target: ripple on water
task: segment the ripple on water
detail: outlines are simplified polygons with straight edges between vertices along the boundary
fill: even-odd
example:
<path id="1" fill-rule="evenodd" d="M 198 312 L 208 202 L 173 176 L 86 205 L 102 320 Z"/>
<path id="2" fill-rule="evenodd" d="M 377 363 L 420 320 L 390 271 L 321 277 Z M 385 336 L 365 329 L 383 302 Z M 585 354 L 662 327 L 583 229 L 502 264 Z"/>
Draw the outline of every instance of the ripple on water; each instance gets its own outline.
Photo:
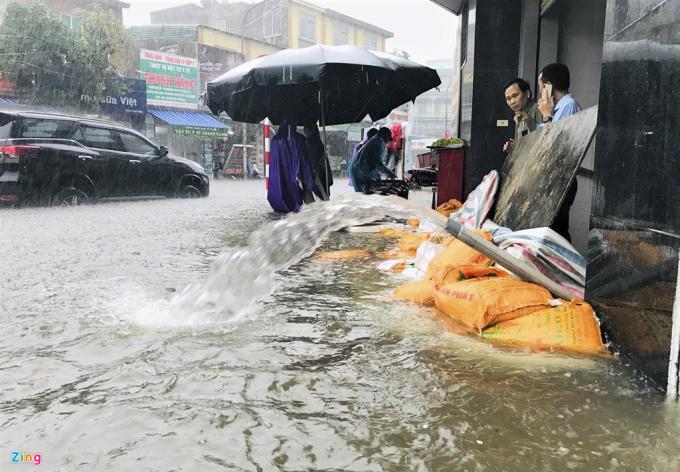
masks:
<path id="1" fill-rule="evenodd" d="M 0 318 L 12 329 L 0 345 L 0 367 L 5 381 L 0 393 L 0 447 L 41 452 L 46 470 L 259 470 L 674 470 L 678 468 L 678 410 L 647 388 L 623 362 L 506 350 L 448 332 L 427 310 L 393 302 L 389 292 L 401 280 L 373 269 L 369 264 L 332 264 L 299 258 L 301 248 L 293 248 L 265 283 L 239 323 L 210 309 L 195 318 L 173 317 L 172 298 L 188 284 L 209 278 L 214 256 L 225 248 L 242 249 L 249 233 L 271 219 L 260 191 L 217 181 L 210 199 L 194 201 L 132 202 L 56 212 L 53 208 L 2 214 L 0 257 L 12 281 L 2 285 Z M 331 233 L 323 243 L 325 249 L 364 247 L 377 243 L 374 236 Z"/>

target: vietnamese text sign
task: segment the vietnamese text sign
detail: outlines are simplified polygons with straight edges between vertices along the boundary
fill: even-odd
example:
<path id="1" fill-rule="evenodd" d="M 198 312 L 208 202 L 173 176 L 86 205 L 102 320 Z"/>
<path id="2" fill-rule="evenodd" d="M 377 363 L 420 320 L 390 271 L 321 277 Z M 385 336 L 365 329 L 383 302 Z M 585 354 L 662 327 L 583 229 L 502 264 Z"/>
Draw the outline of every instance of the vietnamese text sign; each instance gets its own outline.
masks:
<path id="1" fill-rule="evenodd" d="M 148 105 L 196 109 L 198 105 L 199 76 L 197 60 L 193 58 L 146 50 L 140 50 L 140 69 L 146 84 Z"/>
<path id="2" fill-rule="evenodd" d="M 146 90 L 146 82 L 142 80 L 127 78 L 121 78 L 107 85 L 102 95 L 98 97 L 93 97 L 86 95 L 81 95 L 81 100 L 87 103 L 93 100 L 99 101 L 101 112 L 114 115 L 122 115 L 126 113 L 133 114 L 143 115 L 147 113 Z"/>
<path id="3" fill-rule="evenodd" d="M 195 126 L 185 126 L 175 125 L 171 127 L 174 134 L 180 136 L 189 136 L 209 138 L 219 138 L 228 136 L 228 128 L 215 128 Z"/>

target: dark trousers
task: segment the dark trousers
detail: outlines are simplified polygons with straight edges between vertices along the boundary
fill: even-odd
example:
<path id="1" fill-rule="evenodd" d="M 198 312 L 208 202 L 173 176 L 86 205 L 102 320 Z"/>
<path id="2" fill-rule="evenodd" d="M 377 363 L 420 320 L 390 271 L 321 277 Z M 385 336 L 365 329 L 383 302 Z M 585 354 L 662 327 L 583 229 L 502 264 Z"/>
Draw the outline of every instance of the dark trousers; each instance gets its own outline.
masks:
<path id="1" fill-rule="evenodd" d="M 569 188 L 562 204 L 550 228 L 562 236 L 568 241 L 571 242 L 571 237 L 569 231 L 569 223 L 570 209 L 575 199 L 578 187 L 576 177 Z"/>

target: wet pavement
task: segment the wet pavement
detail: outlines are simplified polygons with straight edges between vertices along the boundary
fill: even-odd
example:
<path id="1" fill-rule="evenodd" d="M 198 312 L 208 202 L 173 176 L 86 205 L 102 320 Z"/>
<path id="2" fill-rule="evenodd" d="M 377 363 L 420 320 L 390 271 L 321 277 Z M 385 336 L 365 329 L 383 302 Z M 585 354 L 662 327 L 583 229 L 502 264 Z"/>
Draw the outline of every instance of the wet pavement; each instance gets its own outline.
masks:
<path id="1" fill-rule="evenodd" d="M 121 202 L 73 208 L 35 208 L 0 211 L 0 319 L 6 328 L 0 344 L 0 452 L 0 471 L 9 468 L 12 450 L 41 455 L 41 470 L 67 471 L 358 470 L 543 470 L 678 470 L 680 433 L 678 408 L 645 385 L 625 362 L 503 350 L 451 334 L 427 310 L 393 301 L 389 293 L 401 280 L 376 270 L 373 263 L 331 263 L 307 259 L 279 273 L 274 291 L 262 299 L 251 313 L 236 323 L 187 323 L 182 326 L 148 311 L 149 304 L 169 301 L 179 290 L 206 277 L 213 259 L 225 248 L 243 246 L 249 233 L 274 217 L 266 201 L 262 182 L 216 181 L 208 199 Z M 338 232 L 322 244 L 326 250 L 384 246 L 387 242 L 374 236 Z"/>

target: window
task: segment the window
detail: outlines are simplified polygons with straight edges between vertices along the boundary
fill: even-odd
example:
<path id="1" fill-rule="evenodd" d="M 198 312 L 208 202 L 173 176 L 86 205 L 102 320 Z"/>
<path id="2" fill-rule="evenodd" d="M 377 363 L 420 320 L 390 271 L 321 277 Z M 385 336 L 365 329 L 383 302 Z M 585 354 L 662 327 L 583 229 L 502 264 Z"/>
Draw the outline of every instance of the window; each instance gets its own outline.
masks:
<path id="1" fill-rule="evenodd" d="M 152 155 L 156 154 L 157 149 L 152 144 L 145 140 L 140 137 L 130 133 L 123 132 L 119 132 L 118 135 L 120 136 L 123 147 L 124 150 L 131 153 Z"/>
<path id="2" fill-rule="evenodd" d="M 281 10 L 277 9 L 274 9 L 263 12 L 263 38 L 271 38 L 283 35 L 282 34 L 282 19 Z"/>
<path id="3" fill-rule="evenodd" d="M 365 32 L 364 39 L 364 46 L 366 49 L 373 50 L 377 50 L 378 48 L 378 41 L 376 36 L 372 34 L 366 33 Z"/>
<path id="4" fill-rule="evenodd" d="M 348 44 L 348 27 L 346 24 L 336 23 L 334 25 L 334 45 L 343 45 Z"/>
<path id="5" fill-rule="evenodd" d="M 74 16 L 65 14 L 61 16 L 64 22 L 71 30 L 79 33 L 81 29 L 81 18 L 77 16 Z"/>
<path id="6" fill-rule="evenodd" d="M 112 150 L 118 151 L 119 149 L 118 143 L 114 134 L 109 129 L 90 126 L 81 126 L 76 134 L 76 139 L 86 146 L 99 149 Z"/>
<path id="7" fill-rule="evenodd" d="M 11 128 L 14 123 L 11 119 L 4 124 L 0 124 L 0 139 L 4 139 L 12 137 L 11 136 Z"/>
<path id="8" fill-rule="evenodd" d="M 309 15 L 300 15 L 300 39 L 307 43 L 316 44 L 316 17 Z"/>
<path id="9" fill-rule="evenodd" d="M 24 119 L 21 126 L 21 130 L 18 134 L 18 137 L 25 138 L 37 138 L 60 139 L 70 139 L 73 133 L 73 127 L 72 123 L 68 121 L 52 120 L 28 119 Z"/>

